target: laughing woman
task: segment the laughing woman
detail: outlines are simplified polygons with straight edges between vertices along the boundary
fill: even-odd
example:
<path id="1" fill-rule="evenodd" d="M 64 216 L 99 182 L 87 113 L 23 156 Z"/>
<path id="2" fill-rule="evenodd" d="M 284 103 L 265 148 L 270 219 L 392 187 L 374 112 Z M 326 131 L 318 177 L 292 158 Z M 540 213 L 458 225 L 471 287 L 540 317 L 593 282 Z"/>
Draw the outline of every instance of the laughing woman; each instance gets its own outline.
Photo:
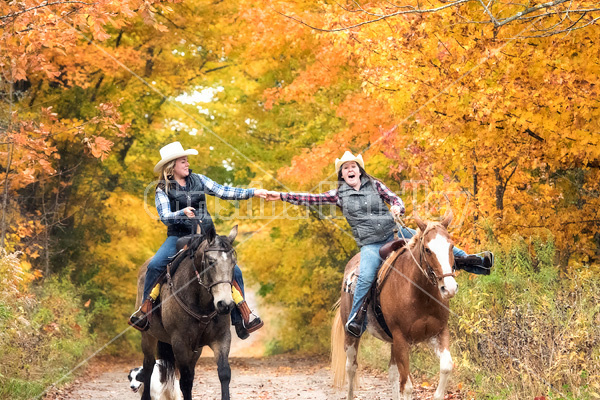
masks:
<path id="1" fill-rule="evenodd" d="M 393 216 L 399 217 L 405 213 L 403 201 L 382 183 L 365 172 L 362 155 L 355 156 L 347 150 L 341 159 L 336 159 L 335 167 L 338 178 L 338 188 L 321 194 L 268 192 L 267 200 L 281 200 L 297 205 L 336 204 L 340 209 L 352 229 L 353 235 L 360 249 L 360 270 L 353 299 L 353 303 L 346 329 L 353 336 L 360 337 L 366 327 L 363 313 L 358 313 L 367 297 L 368 292 L 377 274 L 380 265 L 379 248 L 394 239 L 393 229 L 397 227 Z M 461 257 L 477 260 L 469 272 L 486 273 L 493 264 L 493 253 L 485 252 L 483 256 L 469 257 L 464 251 L 454 247 L 453 252 L 455 257 Z M 408 228 L 401 228 L 402 238 L 411 238 L 417 232 Z M 390 205 L 389 210 L 386 204 Z"/>
<path id="2" fill-rule="evenodd" d="M 161 220 L 167 227 L 167 237 L 148 265 L 145 280 L 142 305 L 130 318 L 129 323 L 138 330 L 147 330 L 148 315 L 153 307 L 153 300 L 150 295 L 153 288 L 166 269 L 167 264 L 176 253 L 176 243 L 178 238 L 191 234 L 193 219 L 198 219 L 202 232 L 209 232 L 215 229 L 214 224 L 206 206 L 206 194 L 227 200 L 237 200 L 248 199 L 254 196 L 266 198 L 267 191 L 263 189 L 246 189 L 220 185 L 203 175 L 193 173 L 189 168 L 188 155 L 198 155 L 197 151 L 193 149 L 184 150 L 180 142 L 174 142 L 165 146 L 160 150 L 161 160 L 155 165 L 154 172 L 160 176 L 155 193 L 155 204 Z M 249 320 L 252 314 L 243 298 L 244 294 L 242 273 L 237 264 L 234 269 L 234 299 L 237 305 L 232 312 L 231 318 L 239 337 L 245 339 L 252 332 L 260 328 L 263 324 L 259 317 Z"/>

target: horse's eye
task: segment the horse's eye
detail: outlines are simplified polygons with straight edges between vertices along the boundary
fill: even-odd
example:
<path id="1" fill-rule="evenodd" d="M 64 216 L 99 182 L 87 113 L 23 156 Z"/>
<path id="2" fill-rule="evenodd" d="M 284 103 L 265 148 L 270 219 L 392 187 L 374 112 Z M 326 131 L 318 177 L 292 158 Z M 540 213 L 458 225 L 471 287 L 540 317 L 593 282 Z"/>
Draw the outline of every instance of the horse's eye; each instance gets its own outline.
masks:
<path id="1" fill-rule="evenodd" d="M 428 248 L 425 248 L 426 253 L 430 254 L 431 252 L 432 251 Z"/>

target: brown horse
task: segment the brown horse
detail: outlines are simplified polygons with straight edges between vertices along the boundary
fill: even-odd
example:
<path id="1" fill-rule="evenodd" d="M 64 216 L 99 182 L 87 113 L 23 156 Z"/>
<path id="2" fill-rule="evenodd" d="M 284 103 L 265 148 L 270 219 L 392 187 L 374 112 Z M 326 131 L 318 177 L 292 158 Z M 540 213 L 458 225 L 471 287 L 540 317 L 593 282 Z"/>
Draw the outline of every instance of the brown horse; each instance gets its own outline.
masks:
<path id="1" fill-rule="evenodd" d="M 380 300 L 381 308 L 392 337 L 385 333 L 377 321 L 371 306 L 367 312 L 368 330 L 373 336 L 392 344 L 389 371 L 393 400 L 412 399 L 413 384 L 409 374 L 409 353 L 411 344 L 430 340 L 440 360 L 440 381 L 434 396 L 435 400 L 443 400 L 448 378 L 453 365 L 449 349 L 449 331 L 447 326 L 449 315 L 449 301 L 456 293 L 458 289 L 452 268 L 454 261 L 452 250 L 453 244 L 447 230 L 452 218 L 449 212 L 441 223 L 425 222 L 415 217 L 419 230 L 397 257 L 387 278 L 380 291 Z M 335 317 L 332 329 L 332 368 L 336 385 L 342 386 L 344 382 L 344 366 L 349 382 L 347 399 L 352 400 L 357 368 L 357 353 L 360 340 L 345 332 L 343 321 L 347 321 L 352 303 L 352 295 L 343 291 L 339 309 Z M 348 263 L 345 270 L 344 283 L 359 264 L 359 255 L 355 255 Z"/>
<path id="2" fill-rule="evenodd" d="M 142 332 L 142 348 L 144 355 L 143 370 L 153 371 L 157 348 L 160 357 L 167 365 L 167 369 L 171 375 L 176 367 L 180 373 L 180 387 L 185 400 L 191 400 L 195 366 L 204 346 L 209 346 L 214 352 L 221 388 L 221 400 L 230 400 L 229 387 L 231 372 L 228 359 L 231 339 L 229 314 L 234 306 L 231 291 L 234 267 L 236 263 L 234 251 L 232 245 L 237 233 L 236 225 L 227 237 L 213 235 L 202 240 L 198 237 L 190 242 L 188 251 L 169 284 L 162 285 L 160 293 L 161 303 L 159 308 L 154 310 L 151 316 L 149 330 Z M 148 260 L 140 269 L 138 277 L 138 285 L 137 308 L 141 303 L 145 277 Z M 145 375 L 144 387 L 150 388 L 150 374 Z M 141 400 L 150 400 L 150 390 L 145 390 Z"/>

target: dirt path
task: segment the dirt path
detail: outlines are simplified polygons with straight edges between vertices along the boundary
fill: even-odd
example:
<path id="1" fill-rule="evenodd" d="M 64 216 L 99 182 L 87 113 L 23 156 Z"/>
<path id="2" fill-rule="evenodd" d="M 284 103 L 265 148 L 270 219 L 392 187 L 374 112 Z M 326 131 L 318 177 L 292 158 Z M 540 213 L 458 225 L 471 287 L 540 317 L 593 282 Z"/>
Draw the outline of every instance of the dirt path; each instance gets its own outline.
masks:
<path id="1" fill-rule="evenodd" d="M 326 360 L 318 358 L 305 358 L 286 356 L 264 358 L 231 358 L 232 376 L 230 389 L 232 399 L 247 400 L 345 400 L 345 392 L 332 387 L 329 368 Z M 82 400 L 93 399 L 116 400 L 139 400 L 139 395 L 131 392 L 128 386 L 127 373 L 137 364 L 135 360 L 128 361 L 103 358 L 94 361 L 82 376 L 78 378 L 68 386 L 45 397 L 45 400 Z M 195 399 L 220 400 L 220 386 L 213 359 L 202 357 L 197 366 L 193 394 Z M 371 371 L 362 371 L 360 387 L 356 393 L 356 400 L 391 400 L 391 389 L 385 374 Z M 416 399 L 431 399 L 434 389 L 417 386 L 414 394 Z M 462 397 L 457 393 L 447 395 L 445 399 L 459 399 Z"/>

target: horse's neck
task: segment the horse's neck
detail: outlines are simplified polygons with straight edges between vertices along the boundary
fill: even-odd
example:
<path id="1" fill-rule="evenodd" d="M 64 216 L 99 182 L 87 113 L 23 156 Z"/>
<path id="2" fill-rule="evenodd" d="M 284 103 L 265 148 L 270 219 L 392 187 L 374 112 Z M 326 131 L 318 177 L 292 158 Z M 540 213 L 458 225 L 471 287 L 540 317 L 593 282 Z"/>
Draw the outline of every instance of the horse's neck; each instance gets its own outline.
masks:
<path id="1" fill-rule="evenodd" d="M 429 292 L 432 288 L 437 289 L 432 286 L 427 276 L 423 272 L 425 268 L 420 252 L 420 243 L 418 240 L 410 243 L 405 250 L 397 259 L 394 266 L 397 269 L 402 273 L 398 274 L 394 274 L 400 284 L 408 286 L 410 290 L 415 290 L 421 294 L 424 290 Z"/>
<path id="2" fill-rule="evenodd" d="M 187 259 L 182 262 L 178 269 L 177 273 L 174 278 L 174 285 L 173 290 L 177 291 L 178 296 L 186 299 L 191 304 L 195 304 L 200 307 L 206 306 L 208 307 L 212 301 L 210 293 L 203 287 L 199 283 L 195 271 L 193 263 L 193 259 Z"/>

